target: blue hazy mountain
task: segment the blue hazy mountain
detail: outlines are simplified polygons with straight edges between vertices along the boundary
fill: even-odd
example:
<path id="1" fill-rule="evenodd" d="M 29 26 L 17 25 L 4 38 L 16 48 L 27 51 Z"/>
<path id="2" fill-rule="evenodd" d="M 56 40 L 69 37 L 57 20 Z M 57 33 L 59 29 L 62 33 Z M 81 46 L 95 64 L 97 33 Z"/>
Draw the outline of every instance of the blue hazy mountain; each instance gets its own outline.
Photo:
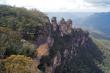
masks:
<path id="1" fill-rule="evenodd" d="M 90 16 L 86 18 L 81 22 L 83 26 L 88 27 L 86 28 L 90 29 L 92 30 L 90 31 L 95 30 L 101 33 L 107 37 L 110 37 L 110 12 L 105 12 L 107 13 L 96 13 L 92 15 L 90 15 Z"/>

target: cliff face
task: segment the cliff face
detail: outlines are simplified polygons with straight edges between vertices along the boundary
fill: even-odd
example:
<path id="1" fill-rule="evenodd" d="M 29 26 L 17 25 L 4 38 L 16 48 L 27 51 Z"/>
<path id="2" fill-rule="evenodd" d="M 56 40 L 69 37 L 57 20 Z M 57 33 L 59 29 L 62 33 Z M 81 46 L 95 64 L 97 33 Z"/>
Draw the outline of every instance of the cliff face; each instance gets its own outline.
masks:
<path id="1" fill-rule="evenodd" d="M 58 25 L 59 28 L 58 28 L 55 26 L 53 26 L 57 28 L 57 30 L 53 30 L 52 28 L 51 33 L 51 37 L 54 41 L 52 45 L 50 46 L 48 51 L 49 51 L 48 55 L 43 55 L 41 59 L 40 60 L 40 65 L 38 66 L 40 70 L 46 73 L 102 73 L 102 72 L 98 66 L 96 65 L 102 62 L 103 58 L 102 54 L 98 48 L 89 36 L 89 33 L 87 31 L 83 31 L 83 30 L 79 28 L 75 29 L 71 28 L 71 33 L 69 33 L 63 32 L 63 30 L 66 31 L 65 29 L 61 30 L 60 31 L 61 25 L 60 26 Z M 57 23 L 54 23 L 54 25 L 57 25 Z M 62 30 L 63 33 L 61 33 Z"/>
<path id="2" fill-rule="evenodd" d="M 50 50 L 50 56 L 56 57 L 57 55 L 58 57 L 58 59 L 57 59 L 59 63 L 59 59 L 60 61 L 60 65 L 58 66 L 56 66 L 55 73 L 83 73 L 81 72 L 88 73 L 101 73 L 101 70 L 97 67 L 96 62 L 97 60 L 97 62 L 101 62 L 102 60 L 102 53 L 97 49 L 98 47 L 93 43 L 91 39 L 87 34 L 87 33 L 81 30 L 80 31 L 77 29 L 75 29 L 71 32 L 73 33 L 69 35 L 65 35 L 64 37 L 56 37 L 55 35 L 55 40 L 53 46 Z M 60 55 L 58 56 L 58 55 L 60 51 Z"/>

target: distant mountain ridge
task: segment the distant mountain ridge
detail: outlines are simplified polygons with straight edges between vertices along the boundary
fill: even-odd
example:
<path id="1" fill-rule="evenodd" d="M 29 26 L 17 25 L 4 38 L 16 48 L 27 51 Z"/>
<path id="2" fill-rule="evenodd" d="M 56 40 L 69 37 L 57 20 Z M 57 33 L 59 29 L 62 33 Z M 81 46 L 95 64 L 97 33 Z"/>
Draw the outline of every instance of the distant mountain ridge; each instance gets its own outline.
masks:
<path id="1" fill-rule="evenodd" d="M 109 38 L 110 38 L 110 32 L 109 34 L 110 30 L 109 27 L 110 29 L 110 12 L 105 12 L 107 13 L 96 13 L 90 16 L 85 19 L 83 19 L 85 20 L 81 22 L 83 26 L 84 26 L 91 31 L 95 31 L 93 32 L 98 31 L 102 33 L 102 35 L 103 35 Z"/>
<path id="2" fill-rule="evenodd" d="M 110 17 L 110 12 L 106 12 L 108 13 L 96 13 L 86 18 L 83 22 L 83 24 L 86 24 L 86 26 L 91 26 L 99 29 L 105 32 L 110 31 L 109 29 L 110 25 L 110 19 L 109 21 Z"/>

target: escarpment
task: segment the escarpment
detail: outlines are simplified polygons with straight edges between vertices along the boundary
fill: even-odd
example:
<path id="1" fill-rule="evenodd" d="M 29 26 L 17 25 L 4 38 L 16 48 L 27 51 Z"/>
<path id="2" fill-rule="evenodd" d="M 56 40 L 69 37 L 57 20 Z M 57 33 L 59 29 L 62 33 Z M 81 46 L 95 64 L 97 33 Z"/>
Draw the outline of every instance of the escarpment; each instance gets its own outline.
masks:
<path id="1" fill-rule="evenodd" d="M 48 54 L 49 55 L 45 55 L 45 52 L 40 59 L 40 63 L 38 67 L 40 70 L 46 73 L 83 73 L 81 72 L 88 73 L 102 73 L 102 72 L 97 66 L 95 63 L 95 61 L 101 62 L 102 58 L 102 53 L 98 50 L 97 49 L 98 47 L 93 43 L 91 38 L 89 36 L 89 32 L 87 31 L 85 31 L 80 28 L 72 28 L 72 24 L 73 24 L 71 19 L 68 19 L 66 22 L 64 18 L 63 17 L 58 25 L 58 23 L 56 17 L 54 17 L 51 19 L 50 26 L 51 30 L 49 30 L 50 32 L 47 37 L 48 41 L 46 41 L 48 47 L 43 48 L 46 49 L 47 49 L 46 51 L 44 50 L 42 50 L 42 54 L 44 51 L 47 52 L 48 49 Z M 94 52 L 95 51 L 97 52 Z"/>

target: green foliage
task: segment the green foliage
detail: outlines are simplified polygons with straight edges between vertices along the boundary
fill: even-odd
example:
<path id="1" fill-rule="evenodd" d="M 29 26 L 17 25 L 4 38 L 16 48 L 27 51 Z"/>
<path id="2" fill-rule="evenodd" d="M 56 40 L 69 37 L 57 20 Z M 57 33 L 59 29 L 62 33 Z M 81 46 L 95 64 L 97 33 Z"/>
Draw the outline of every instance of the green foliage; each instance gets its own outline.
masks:
<path id="1" fill-rule="evenodd" d="M 5 73 L 5 71 L 4 64 L 2 59 L 0 59 L 0 73 Z"/>
<path id="2" fill-rule="evenodd" d="M 12 31 L 12 30 L 8 28 L 0 27 L 0 53 L 3 54 L 11 55 L 12 54 L 17 54 L 18 50 L 22 48 L 22 43 L 20 41 L 21 38 L 19 37 L 21 37 L 19 33 L 15 31 Z"/>
<path id="3" fill-rule="evenodd" d="M 27 56 L 31 56 L 32 57 L 36 48 L 35 45 L 25 40 L 23 41 L 26 41 L 22 43 L 22 49 L 19 50 L 19 54 Z"/>
<path id="4" fill-rule="evenodd" d="M 34 52 L 35 48 L 35 46 L 31 43 L 25 40 L 24 41 L 26 42 L 23 42 L 23 38 L 22 40 L 20 33 L 16 31 L 14 31 L 8 28 L 4 27 L 0 27 L 0 55 L 3 56 L 3 55 L 7 56 L 5 55 L 9 56 L 13 54 L 21 54 L 27 56 L 32 56 Z"/>
<path id="5" fill-rule="evenodd" d="M 103 63 L 97 65 L 103 70 L 104 73 L 110 73 L 110 41 L 108 40 L 101 39 L 95 38 L 93 38 L 94 42 L 95 43 L 97 43 L 95 44 L 101 48 L 99 49 L 103 52 L 104 58 Z"/>
<path id="6" fill-rule="evenodd" d="M 7 6 L 0 5 L 0 16 L 1 14 L 0 21 L 1 19 L 0 24 L 0 26 L 6 26 L 11 28 L 15 27 L 14 28 L 18 30 L 21 29 L 22 29 L 26 26 L 30 25 L 31 27 L 35 27 L 39 25 L 40 24 L 41 26 L 44 22 L 45 25 L 47 18 L 46 20 L 46 16 L 42 13 L 34 9 L 30 10 L 28 10 L 24 8 L 19 8 L 15 7 Z"/>
<path id="7" fill-rule="evenodd" d="M 47 16 L 39 11 L 35 10 L 36 9 L 29 10 L 25 8 L 12 7 L 10 6 L 0 5 L 0 56 L 5 55 L 9 56 L 13 54 L 21 54 L 27 56 L 32 56 L 35 49 L 35 47 L 33 43 L 35 42 L 38 37 L 39 36 L 43 36 L 39 38 L 41 38 L 41 39 L 45 37 L 46 37 L 44 30 L 48 30 L 47 29 L 46 25 L 47 27 L 48 20 Z M 26 42 L 22 42 L 23 39 L 24 41 L 24 38 Z"/>
<path id="8" fill-rule="evenodd" d="M 26 40 L 31 40 L 29 41 L 35 40 L 38 27 L 42 27 L 42 28 L 47 25 L 47 24 L 49 21 L 47 16 L 39 11 L 35 10 L 36 9 L 28 10 L 24 8 L 20 8 L 8 6 L 0 5 L 0 27 L 7 27 L 13 30 L 19 31 Z"/>

